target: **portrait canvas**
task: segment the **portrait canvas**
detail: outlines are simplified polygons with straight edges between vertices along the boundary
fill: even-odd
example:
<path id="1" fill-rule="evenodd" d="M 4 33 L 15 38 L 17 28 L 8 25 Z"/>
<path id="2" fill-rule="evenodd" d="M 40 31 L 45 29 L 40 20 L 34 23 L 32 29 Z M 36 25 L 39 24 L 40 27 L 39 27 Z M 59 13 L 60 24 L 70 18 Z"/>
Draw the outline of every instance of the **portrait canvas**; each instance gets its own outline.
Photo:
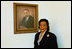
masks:
<path id="1" fill-rule="evenodd" d="M 38 5 L 36 4 L 31 4 L 17 3 L 13 3 L 14 13 L 14 31 L 15 35 L 17 33 L 28 33 L 37 32 L 38 28 Z"/>

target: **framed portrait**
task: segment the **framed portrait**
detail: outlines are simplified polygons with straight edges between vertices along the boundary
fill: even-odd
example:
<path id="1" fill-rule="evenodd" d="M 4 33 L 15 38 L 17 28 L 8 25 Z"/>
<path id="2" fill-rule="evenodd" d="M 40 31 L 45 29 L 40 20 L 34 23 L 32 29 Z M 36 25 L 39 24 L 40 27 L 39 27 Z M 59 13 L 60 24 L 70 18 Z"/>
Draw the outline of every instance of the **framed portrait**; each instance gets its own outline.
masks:
<path id="1" fill-rule="evenodd" d="M 21 33 L 31 33 L 39 31 L 38 30 L 38 5 L 36 4 L 31 4 L 17 3 L 13 3 L 13 7 L 14 13 L 13 12 L 14 16 L 14 34 Z"/>

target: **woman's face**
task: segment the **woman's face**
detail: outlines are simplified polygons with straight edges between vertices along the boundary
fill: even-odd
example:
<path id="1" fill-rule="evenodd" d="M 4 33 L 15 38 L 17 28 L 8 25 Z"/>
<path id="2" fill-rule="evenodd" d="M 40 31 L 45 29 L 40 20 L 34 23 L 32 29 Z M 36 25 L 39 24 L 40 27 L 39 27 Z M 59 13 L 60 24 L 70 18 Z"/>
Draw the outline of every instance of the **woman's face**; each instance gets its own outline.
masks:
<path id="1" fill-rule="evenodd" d="M 40 22 L 40 30 L 41 32 L 45 32 L 46 28 L 47 30 L 47 25 L 45 21 L 41 21 L 43 22 Z"/>

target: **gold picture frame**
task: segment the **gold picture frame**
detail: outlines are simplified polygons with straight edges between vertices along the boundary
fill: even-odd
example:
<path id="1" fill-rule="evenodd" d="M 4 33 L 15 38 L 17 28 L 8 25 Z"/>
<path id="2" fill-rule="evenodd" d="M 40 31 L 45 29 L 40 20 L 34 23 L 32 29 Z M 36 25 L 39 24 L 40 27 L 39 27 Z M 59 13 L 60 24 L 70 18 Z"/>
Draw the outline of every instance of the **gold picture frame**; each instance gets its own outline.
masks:
<path id="1" fill-rule="evenodd" d="M 31 33 L 39 31 L 38 30 L 38 5 L 36 4 L 32 4 L 18 3 L 13 3 L 13 8 L 14 12 L 13 10 L 14 14 L 13 12 L 14 16 L 14 34 L 23 33 Z"/>

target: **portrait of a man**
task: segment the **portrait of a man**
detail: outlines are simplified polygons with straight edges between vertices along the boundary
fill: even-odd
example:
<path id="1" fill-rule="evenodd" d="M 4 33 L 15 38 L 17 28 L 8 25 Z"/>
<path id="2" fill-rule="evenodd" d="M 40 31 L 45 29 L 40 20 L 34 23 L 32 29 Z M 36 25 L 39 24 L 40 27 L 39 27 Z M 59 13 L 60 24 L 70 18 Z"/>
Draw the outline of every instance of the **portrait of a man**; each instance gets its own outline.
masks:
<path id="1" fill-rule="evenodd" d="M 22 20 L 19 25 L 20 25 L 20 29 L 23 28 L 34 28 L 34 17 L 30 15 L 30 13 L 29 9 L 24 9 L 24 15 Z"/>
<path id="2" fill-rule="evenodd" d="M 38 5 L 36 4 L 26 4 L 18 3 L 14 3 L 14 30 L 15 34 L 18 33 L 26 33 L 31 32 L 29 33 L 36 32 L 38 31 Z"/>

